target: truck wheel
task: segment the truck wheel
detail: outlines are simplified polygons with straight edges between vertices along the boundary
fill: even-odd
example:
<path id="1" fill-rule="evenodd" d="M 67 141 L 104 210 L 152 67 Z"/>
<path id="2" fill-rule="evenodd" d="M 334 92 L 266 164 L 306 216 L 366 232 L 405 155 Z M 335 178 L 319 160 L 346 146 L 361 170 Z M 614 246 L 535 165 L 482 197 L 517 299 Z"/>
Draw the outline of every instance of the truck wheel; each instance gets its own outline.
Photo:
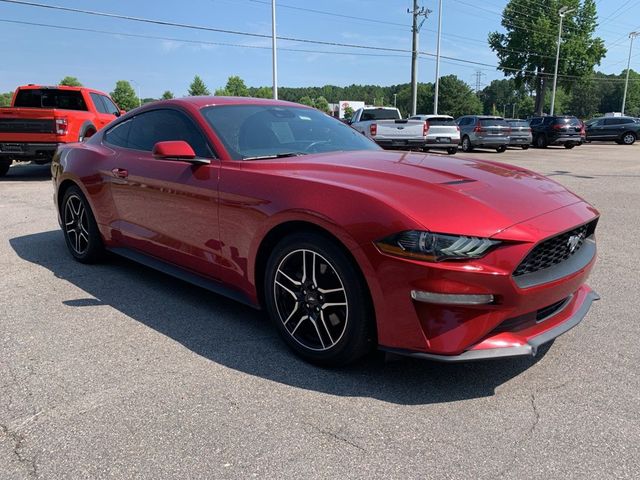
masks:
<path id="1" fill-rule="evenodd" d="M 452 155 L 457 153 L 457 147 L 451 147 L 447 148 L 447 154 Z"/>
<path id="2" fill-rule="evenodd" d="M 12 163 L 12 159 L 0 159 L 0 177 L 1 177 L 7 174 Z"/>

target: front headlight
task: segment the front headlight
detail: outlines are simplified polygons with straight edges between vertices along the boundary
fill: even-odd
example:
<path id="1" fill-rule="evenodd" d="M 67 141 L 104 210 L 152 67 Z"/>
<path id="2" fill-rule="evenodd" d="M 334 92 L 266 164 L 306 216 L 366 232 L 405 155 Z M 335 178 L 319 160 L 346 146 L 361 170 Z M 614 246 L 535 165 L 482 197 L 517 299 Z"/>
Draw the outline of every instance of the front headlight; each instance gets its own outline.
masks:
<path id="1" fill-rule="evenodd" d="M 467 259 L 474 259 L 483 257 L 494 246 L 500 243 L 499 241 L 483 238 L 442 234 L 425 231 L 418 231 L 412 230 L 398 233 L 376 242 L 377 246 L 382 252 L 411 259 L 435 262 L 444 260 Z"/>

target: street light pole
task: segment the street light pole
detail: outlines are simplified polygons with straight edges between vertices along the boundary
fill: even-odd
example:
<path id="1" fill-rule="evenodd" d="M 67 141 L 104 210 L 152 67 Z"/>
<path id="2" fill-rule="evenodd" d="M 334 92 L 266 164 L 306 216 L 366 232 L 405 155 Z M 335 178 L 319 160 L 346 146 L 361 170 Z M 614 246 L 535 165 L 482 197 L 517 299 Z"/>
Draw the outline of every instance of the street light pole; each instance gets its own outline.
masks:
<path id="1" fill-rule="evenodd" d="M 434 102 L 433 114 L 438 115 L 439 84 L 439 75 L 440 53 L 441 27 L 442 29 L 442 0 L 439 0 L 438 9 L 438 30 L 437 37 L 436 56 L 435 79 Z"/>
<path id="2" fill-rule="evenodd" d="M 272 8 L 272 53 L 273 87 L 273 98 L 277 100 L 278 98 L 278 91 L 277 68 L 277 62 L 276 27 L 276 0 L 272 0 L 271 4 Z"/>
<path id="3" fill-rule="evenodd" d="M 556 59 L 555 62 L 555 68 L 553 84 L 552 98 L 551 102 L 550 115 L 554 115 L 555 98 L 556 94 L 557 80 L 560 50 L 562 30 L 562 25 L 564 16 L 574 11 L 574 9 L 570 9 L 565 6 L 560 9 L 558 13 L 560 17 L 558 38 Z"/>
<path id="4" fill-rule="evenodd" d="M 640 31 L 634 31 L 629 34 L 630 42 L 629 54 L 627 67 L 625 85 L 622 104 L 621 113 L 624 115 L 626 103 L 626 99 L 628 87 L 629 75 L 630 67 L 630 63 L 632 51 L 633 41 L 635 37 L 640 36 Z"/>

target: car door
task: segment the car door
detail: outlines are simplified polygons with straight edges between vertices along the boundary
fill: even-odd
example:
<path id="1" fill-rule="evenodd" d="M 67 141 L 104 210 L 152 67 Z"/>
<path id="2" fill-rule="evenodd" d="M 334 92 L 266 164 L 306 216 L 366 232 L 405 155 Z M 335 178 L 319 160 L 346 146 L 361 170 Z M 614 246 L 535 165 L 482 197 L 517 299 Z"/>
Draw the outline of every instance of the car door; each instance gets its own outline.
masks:
<path id="1" fill-rule="evenodd" d="M 99 94 L 94 92 L 90 92 L 90 96 L 95 108 L 96 114 L 94 121 L 95 126 L 98 130 L 104 127 L 116 118 L 114 113 L 109 110 L 107 106 L 103 100 L 103 96 Z"/>
<path id="2" fill-rule="evenodd" d="M 112 144 L 110 136 L 118 134 L 117 127 L 105 134 L 105 143 L 114 149 L 116 157 L 113 161 L 111 191 L 118 218 L 114 226 L 121 236 L 121 243 L 129 247 L 213 278 L 218 276 L 217 262 L 219 253 L 218 200 L 218 188 L 219 164 L 204 134 L 186 113 L 174 109 L 162 108 L 141 113 L 130 119 L 125 149 Z M 197 164 L 186 161 L 154 158 L 152 151 L 158 141 L 183 140 L 192 146 L 197 156 L 210 159 L 210 164 Z"/>
<path id="3" fill-rule="evenodd" d="M 613 117 L 604 119 L 603 134 L 603 138 L 607 140 L 615 140 L 623 131 L 624 127 L 621 123 L 621 119 Z"/>
<path id="4" fill-rule="evenodd" d="M 599 120 L 592 121 L 587 124 L 585 128 L 587 137 L 589 139 L 596 140 L 600 139 L 603 135 L 603 127 L 604 119 L 597 119 Z"/>

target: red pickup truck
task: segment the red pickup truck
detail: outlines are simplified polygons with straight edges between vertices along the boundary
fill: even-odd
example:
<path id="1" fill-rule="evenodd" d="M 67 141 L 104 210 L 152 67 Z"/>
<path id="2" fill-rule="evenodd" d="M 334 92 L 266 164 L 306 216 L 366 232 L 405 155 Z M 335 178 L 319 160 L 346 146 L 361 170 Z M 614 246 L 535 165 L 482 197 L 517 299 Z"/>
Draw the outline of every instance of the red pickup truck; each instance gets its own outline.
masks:
<path id="1" fill-rule="evenodd" d="M 11 107 L 0 108 L 0 176 L 5 175 L 8 171 L 12 161 L 33 161 L 39 164 L 49 163 L 59 144 L 82 141 L 95 133 L 123 113 L 111 98 L 105 93 L 88 88 L 60 86 L 48 87 L 29 84 L 16 89 L 12 99 Z"/>

